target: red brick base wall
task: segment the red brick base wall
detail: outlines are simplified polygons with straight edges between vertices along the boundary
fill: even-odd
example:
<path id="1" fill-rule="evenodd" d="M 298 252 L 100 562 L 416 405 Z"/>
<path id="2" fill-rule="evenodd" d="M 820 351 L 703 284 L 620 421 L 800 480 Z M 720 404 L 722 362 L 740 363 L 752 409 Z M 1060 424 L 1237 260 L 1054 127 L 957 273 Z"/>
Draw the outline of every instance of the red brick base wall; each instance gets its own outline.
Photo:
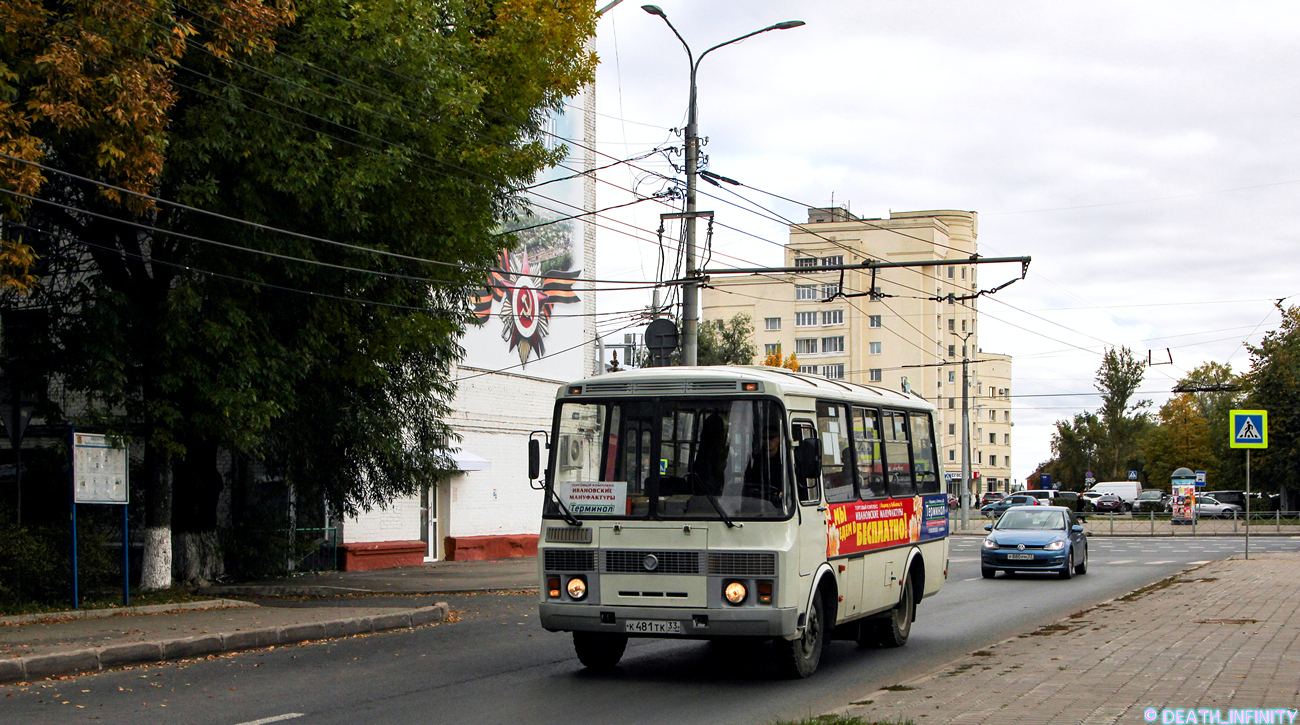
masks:
<path id="1" fill-rule="evenodd" d="M 537 555 L 538 535 L 499 535 L 495 536 L 447 537 L 444 541 L 445 559 L 451 561 L 462 561 L 496 559 Z"/>
<path id="2" fill-rule="evenodd" d="M 346 571 L 358 571 L 417 565 L 423 563 L 427 548 L 424 541 L 391 541 L 387 542 L 361 542 L 345 543 L 340 545 L 344 555 L 342 568 Z"/>

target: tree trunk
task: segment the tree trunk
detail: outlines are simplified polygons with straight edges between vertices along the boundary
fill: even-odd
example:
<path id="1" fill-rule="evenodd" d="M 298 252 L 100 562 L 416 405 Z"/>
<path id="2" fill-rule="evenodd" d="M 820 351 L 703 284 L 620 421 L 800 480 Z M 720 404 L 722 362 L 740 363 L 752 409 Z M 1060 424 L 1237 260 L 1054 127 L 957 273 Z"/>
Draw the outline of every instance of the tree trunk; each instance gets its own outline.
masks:
<path id="1" fill-rule="evenodd" d="M 172 587 L 171 490 L 167 456 L 156 444 L 146 440 L 146 449 L 144 462 L 146 507 L 143 560 L 140 587 L 142 591 L 165 589 Z"/>
<path id="2" fill-rule="evenodd" d="M 216 508 L 225 483 L 217 466 L 219 448 L 214 441 L 192 437 L 186 441 L 186 457 L 176 463 L 174 478 L 173 519 L 175 556 L 173 574 L 181 583 L 202 586 L 210 584 L 224 576 L 224 560 L 217 529 Z"/>

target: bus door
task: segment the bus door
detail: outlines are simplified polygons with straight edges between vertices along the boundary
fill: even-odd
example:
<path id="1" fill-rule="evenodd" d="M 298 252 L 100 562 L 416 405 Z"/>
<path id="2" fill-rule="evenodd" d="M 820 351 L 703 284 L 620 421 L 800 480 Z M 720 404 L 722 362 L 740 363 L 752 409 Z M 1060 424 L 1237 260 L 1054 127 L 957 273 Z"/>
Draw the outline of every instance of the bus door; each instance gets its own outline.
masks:
<path id="1" fill-rule="evenodd" d="M 858 500 L 853 454 L 853 441 L 848 409 L 842 403 L 819 401 L 817 405 L 819 434 L 821 441 L 823 485 L 828 508 L 826 556 L 835 570 L 842 599 L 838 608 L 841 619 L 862 613 L 864 555 L 851 553 L 854 542 L 843 540 L 843 536 L 853 536 L 855 522 L 849 520 L 855 513 L 854 503 Z"/>
<path id="2" fill-rule="evenodd" d="M 808 576 L 814 573 L 819 565 L 826 560 L 826 507 L 822 500 L 820 478 L 796 479 L 796 493 L 799 504 L 798 518 L 799 528 L 795 538 L 799 554 L 799 575 Z M 805 419 L 797 419 L 791 422 L 795 448 L 801 440 L 817 438 L 816 429 L 812 421 Z"/>

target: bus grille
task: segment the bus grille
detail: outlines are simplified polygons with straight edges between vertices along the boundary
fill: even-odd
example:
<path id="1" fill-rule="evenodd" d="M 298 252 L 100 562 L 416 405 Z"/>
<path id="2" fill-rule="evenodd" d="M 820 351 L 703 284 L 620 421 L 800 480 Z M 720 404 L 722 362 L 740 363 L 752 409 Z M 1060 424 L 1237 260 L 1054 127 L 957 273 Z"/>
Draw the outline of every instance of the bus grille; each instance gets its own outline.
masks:
<path id="1" fill-rule="evenodd" d="M 700 570 L 699 552 L 691 551 L 608 550 L 605 553 L 605 562 L 604 571 L 608 573 L 648 573 L 671 574 L 698 574 Z M 648 555 L 653 555 L 657 561 L 657 566 L 652 570 L 646 570 L 645 561 Z"/>
<path id="2" fill-rule="evenodd" d="M 712 575 L 737 576 L 776 576 L 776 555 L 772 553 L 748 552 L 709 552 L 708 573 Z"/>
<path id="3" fill-rule="evenodd" d="M 735 391 L 739 389 L 739 381 L 731 380 L 715 380 L 713 381 L 693 381 L 688 384 L 688 390 L 693 391 L 712 391 L 716 392 Z"/>
<path id="4" fill-rule="evenodd" d="M 593 538 L 592 529 L 588 528 L 567 527 L 548 527 L 546 531 L 546 542 L 572 543 L 591 543 Z"/>
<path id="5" fill-rule="evenodd" d="M 595 549 L 545 549 L 544 565 L 547 571 L 595 571 Z"/>

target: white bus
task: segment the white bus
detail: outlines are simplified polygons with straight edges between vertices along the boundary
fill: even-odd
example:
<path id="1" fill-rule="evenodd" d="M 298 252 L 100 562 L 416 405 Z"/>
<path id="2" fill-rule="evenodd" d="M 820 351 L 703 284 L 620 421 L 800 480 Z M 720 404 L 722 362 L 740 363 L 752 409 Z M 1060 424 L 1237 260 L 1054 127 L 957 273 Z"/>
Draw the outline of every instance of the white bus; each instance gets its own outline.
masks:
<path id="1" fill-rule="evenodd" d="M 669 367 L 617 372 L 560 387 L 544 476 L 538 437 L 530 441 L 530 474 L 547 492 L 539 541 L 540 619 L 547 631 L 572 631 L 577 656 L 588 669 L 613 669 L 631 637 L 771 639 L 779 671 L 790 677 L 807 677 L 816 669 L 825 643 L 838 638 L 894 648 L 907 641 L 919 601 L 938 592 L 947 575 L 948 529 L 946 496 L 941 491 L 931 404 L 914 395 L 777 369 L 773 367 Z"/>

